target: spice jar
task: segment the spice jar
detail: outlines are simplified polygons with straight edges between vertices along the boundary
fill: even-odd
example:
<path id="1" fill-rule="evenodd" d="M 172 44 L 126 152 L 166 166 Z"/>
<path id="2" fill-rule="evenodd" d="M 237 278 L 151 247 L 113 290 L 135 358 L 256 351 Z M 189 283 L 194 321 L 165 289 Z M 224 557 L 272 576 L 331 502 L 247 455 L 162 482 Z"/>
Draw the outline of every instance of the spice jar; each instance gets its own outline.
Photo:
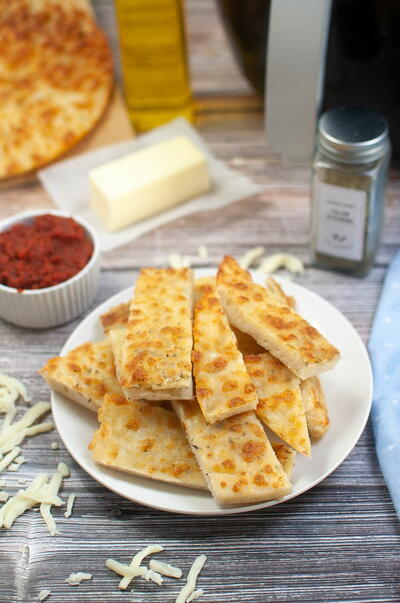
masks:
<path id="1" fill-rule="evenodd" d="M 361 276 L 367 273 L 373 263 L 379 243 L 383 211 L 385 186 L 390 157 L 390 144 L 388 136 L 388 127 L 385 118 L 374 110 L 358 107 L 338 107 L 325 112 L 319 119 L 315 154 L 313 162 L 311 222 L 311 259 L 313 263 L 322 267 L 346 271 Z"/>

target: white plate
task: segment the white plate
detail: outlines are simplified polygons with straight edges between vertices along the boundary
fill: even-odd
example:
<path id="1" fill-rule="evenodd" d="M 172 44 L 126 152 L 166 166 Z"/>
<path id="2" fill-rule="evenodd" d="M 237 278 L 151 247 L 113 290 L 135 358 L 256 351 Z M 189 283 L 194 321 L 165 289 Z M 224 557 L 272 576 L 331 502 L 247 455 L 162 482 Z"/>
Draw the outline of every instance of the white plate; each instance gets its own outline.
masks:
<path id="1" fill-rule="evenodd" d="M 286 292 L 296 298 L 298 312 L 317 328 L 340 350 L 342 357 L 335 369 L 324 374 L 321 378 L 329 409 L 330 427 L 321 441 L 312 446 L 312 459 L 307 459 L 298 454 L 292 478 L 293 492 L 282 499 L 257 504 L 223 508 L 218 505 L 209 494 L 144 478 L 129 475 L 97 465 L 92 459 L 87 446 L 97 426 L 96 415 L 57 393 L 52 392 L 52 408 L 57 429 L 71 455 L 86 472 L 105 487 L 126 498 L 144 505 L 171 512 L 204 515 L 218 515 L 238 513 L 274 505 L 297 496 L 316 485 L 333 471 L 345 459 L 357 442 L 364 428 L 370 411 L 372 391 L 372 373 L 367 352 L 358 334 L 345 317 L 329 303 L 314 293 L 301 286 L 285 280 L 281 282 Z M 61 350 L 61 356 L 86 341 L 97 341 L 104 338 L 98 317 L 112 306 L 130 300 L 132 294 L 132 286 L 113 296 L 98 307 L 78 325 Z M 197 270 L 196 276 L 208 276 L 211 270 Z M 254 281 L 263 282 L 253 273 Z"/>

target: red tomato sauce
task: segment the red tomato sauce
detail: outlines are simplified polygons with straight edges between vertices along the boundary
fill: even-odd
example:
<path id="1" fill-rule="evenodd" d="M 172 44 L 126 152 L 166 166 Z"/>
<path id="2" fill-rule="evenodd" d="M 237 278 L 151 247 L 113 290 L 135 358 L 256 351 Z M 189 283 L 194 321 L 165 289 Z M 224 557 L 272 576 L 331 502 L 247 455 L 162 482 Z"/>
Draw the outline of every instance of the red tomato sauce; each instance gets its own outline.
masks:
<path id="1" fill-rule="evenodd" d="M 93 253 L 93 245 L 83 227 L 71 218 L 66 218 L 50 214 L 45 214 L 36 217 L 31 224 L 16 224 L 6 231 L 0 233 L 0 284 L 20 290 L 29 289 L 39 289 L 55 285 L 69 279 L 80 271 L 89 261 Z"/>

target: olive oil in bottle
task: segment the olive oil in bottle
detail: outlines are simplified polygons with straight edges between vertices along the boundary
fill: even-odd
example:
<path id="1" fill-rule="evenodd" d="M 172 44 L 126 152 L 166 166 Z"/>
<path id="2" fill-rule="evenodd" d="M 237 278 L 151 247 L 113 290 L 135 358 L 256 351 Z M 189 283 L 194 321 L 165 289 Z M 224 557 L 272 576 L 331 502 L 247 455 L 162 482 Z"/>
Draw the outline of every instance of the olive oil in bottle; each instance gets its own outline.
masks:
<path id="1" fill-rule="evenodd" d="M 192 121 L 193 109 L 187 62 L 184 26 L 183 0 L 115 0 L 118 24 L 125 95 L 129 113 L 134 128 L 138 131 L 145 131 L 169 121 L 178 116 L 183 116 Z"/>

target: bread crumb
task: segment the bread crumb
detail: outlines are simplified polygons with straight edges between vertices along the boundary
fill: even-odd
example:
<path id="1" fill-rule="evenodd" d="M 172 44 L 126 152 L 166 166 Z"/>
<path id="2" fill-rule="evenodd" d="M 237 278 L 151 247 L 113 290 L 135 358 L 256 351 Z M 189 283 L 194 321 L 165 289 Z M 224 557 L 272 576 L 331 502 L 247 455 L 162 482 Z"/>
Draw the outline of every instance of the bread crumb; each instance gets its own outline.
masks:
<path id="1" fill-rule="evenodd" d="M 51 449 L 54 450 L 58 450 L 59 448 L 59 446 L 57 442 L 52 442 L 51 445 Z"/>

